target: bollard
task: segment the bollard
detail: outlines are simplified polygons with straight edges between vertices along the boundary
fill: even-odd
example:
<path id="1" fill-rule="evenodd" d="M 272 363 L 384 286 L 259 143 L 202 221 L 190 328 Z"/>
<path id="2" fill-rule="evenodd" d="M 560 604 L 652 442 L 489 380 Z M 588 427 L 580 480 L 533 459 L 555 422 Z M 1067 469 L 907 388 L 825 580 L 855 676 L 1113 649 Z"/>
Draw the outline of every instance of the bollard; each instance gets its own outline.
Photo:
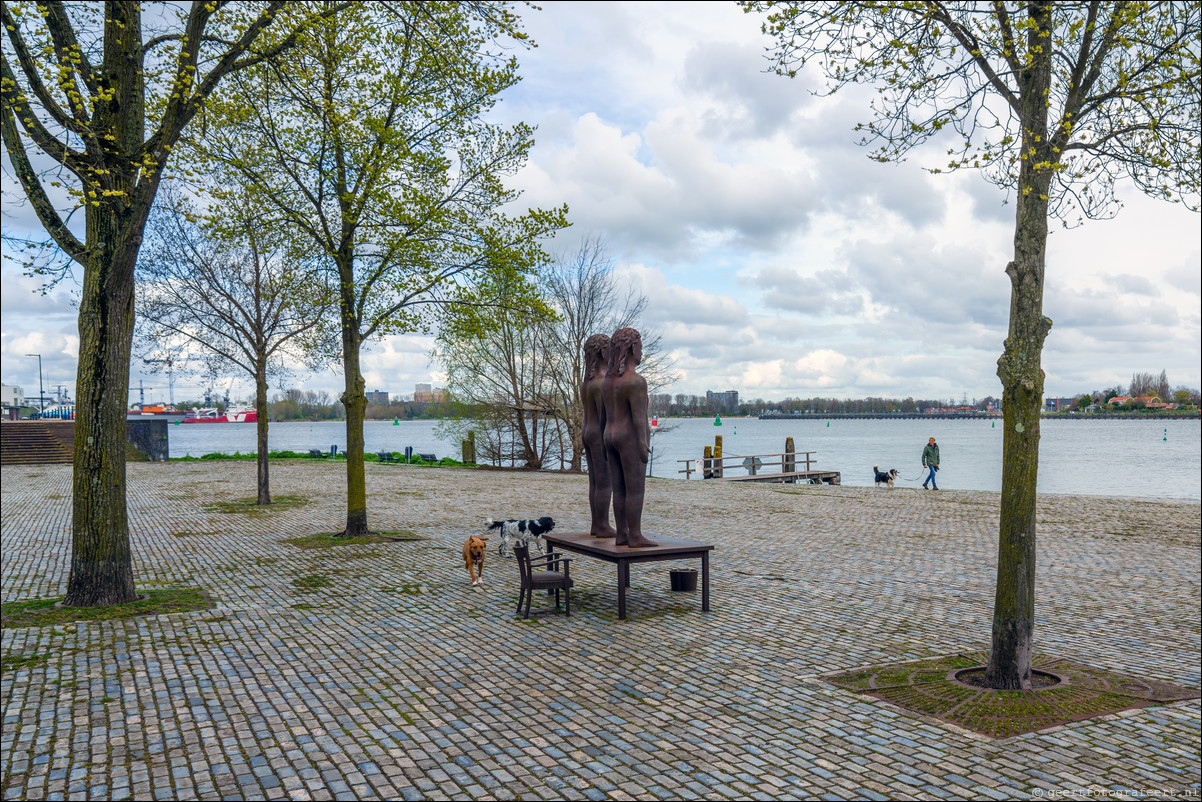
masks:
<path id="1" fill-rule="evenodd" d="M 703 470 L 703 479 L 709 479 L 713 478 L 712 465 L 712 448 L 708 445 L 704 447 Z"/>
<path id="2" fill-rule="evenodd" d="M 723 438 L 720 434 L 715 437 L 715 443 L 713 455 L 714 459 L 712 474 L 714 478 L 722 478 L 723 474 L 722 457 L 722 442 Z"/>
<path id="3" fill-rule="evenodd" d="M 785 447 L 785 452 L 784 463 L 782 467 L 782 473 L 788 473 L 795 472 L 795 459 L 794 455 L 795 451 L 794 441 L 792 437 L 787 437 Z"/>

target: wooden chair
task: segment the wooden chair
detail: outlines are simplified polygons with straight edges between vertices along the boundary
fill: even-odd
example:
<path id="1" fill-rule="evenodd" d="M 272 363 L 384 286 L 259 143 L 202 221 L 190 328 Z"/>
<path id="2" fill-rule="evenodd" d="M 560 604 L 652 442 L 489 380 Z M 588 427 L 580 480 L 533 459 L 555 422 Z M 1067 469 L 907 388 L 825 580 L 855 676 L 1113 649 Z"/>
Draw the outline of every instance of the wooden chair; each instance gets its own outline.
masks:
<path id="1" fill-rule="evenodd" d="M 529 554 L 529 547 L 525 545 L 515 545 L 513 549 L 520 574 L 521 587 L 517 610 L 525 618 L 529 618 L 530 607 L 534 590 L 554 590 L 557 610 L 560 602 L 560 591 L 564 591 L 566 615 L 570 616 L 570 588 L 574 585 L 570 575 L 570 559 L 559 553 L 550 551 L 542 556 L 531 558 Z"/>

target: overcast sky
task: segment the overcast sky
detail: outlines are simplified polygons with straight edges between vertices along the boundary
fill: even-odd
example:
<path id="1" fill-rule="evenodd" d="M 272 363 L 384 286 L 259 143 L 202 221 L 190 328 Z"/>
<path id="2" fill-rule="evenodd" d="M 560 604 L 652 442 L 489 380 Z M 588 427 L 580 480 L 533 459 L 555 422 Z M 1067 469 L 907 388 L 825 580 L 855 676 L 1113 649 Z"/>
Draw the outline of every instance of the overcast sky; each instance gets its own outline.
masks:
<path id="1" fill-rule="evenodd" d="M 645 327 L 660 331 L 680 377 L 670 393 L 736 389 L 745 398 L 896 396 L 954 399 L 1001 395 L 995 371 L 1009 316 L 1009 283 L 1002 270 L 1012 255 L 1013 211 L 1003 192 L 972 173 L 932 176 L 921 168 L 940 164 L 939 147 L 897 166 L 870 161 L 851 128 L 868 117 L 866 93 L 851 91 L 826 99 L 809 94 L 817 78 L 786 79 L 768 73 L 759 21 L 730 3 L 549 3 L 525 16 L 537 49 L 518 52 L 523 83 L 503 97 L 498 118 L 537 125 L 537 143 L 527 167 L 513 179 L 528 206 L 569 205 L 573 227 L 549 247 L 571 253 L 582 237 L 602 238 L 623 282 L 631 282 L 650 298 Z M 1126 187 L 1119 217 L 1070 230 L 1053 229 L 1048 253 L 1045 313 L 1055 321 L 1043 355 L 1047 395 L 1064 395 L 1128 383 L 1133 372 L 1166 370 L 1173 385 L 1202 385 L 1199 217 L 1182 207 L 1151 200 Z M 78 340 L 72 284 L 42 297 L 36 283 L 5 264 L 3 276 L 2 380 L 37 395 L 37 353 L 41 353 L 45 386 L 74 388 Z M 368 389 L 412 395 L 415 383 L 442 379 L 426 338 L 400 335 L 374 345 L 363 363 Z M 149 401 L 167 397 L 167 381 L 135 364 L 132 385 L 144 377 Z M 341 374 L 328 371 L 289 383 L 339 394 Z M 15 232 L 29 216 L 5 194 L 4 227 Z M 175 399 L 200 397 L 200 379 L 176 377 Z M 234 397 L 250 397 L 251 382 L 230 377 Z"/>

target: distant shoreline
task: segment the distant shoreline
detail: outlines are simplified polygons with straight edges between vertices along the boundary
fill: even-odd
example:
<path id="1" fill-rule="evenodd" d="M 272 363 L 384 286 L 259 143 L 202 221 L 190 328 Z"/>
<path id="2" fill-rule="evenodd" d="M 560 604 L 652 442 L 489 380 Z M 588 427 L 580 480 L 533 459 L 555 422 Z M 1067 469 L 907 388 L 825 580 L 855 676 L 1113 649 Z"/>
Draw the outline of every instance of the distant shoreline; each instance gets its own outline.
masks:
<path id="1" fill-rule="evenodd" d="M 757 416 L 760 420 L 848 419 L 940 419 L 999 420 L 1003 417 L 1000 413 L 986 414 L 962 413 L 808 413 L 806 414 L 765 414 Z M 1176 413 L 1143 412 L 1139 413 L 1091 413 L 1083 414 L 1045 413 L 1041 416 L 1043 420 L 1114 420 L 1118 419 L 1133 420 L 1196 420 L 1202 417 L 1202 413 L 1196 412 Z"/>

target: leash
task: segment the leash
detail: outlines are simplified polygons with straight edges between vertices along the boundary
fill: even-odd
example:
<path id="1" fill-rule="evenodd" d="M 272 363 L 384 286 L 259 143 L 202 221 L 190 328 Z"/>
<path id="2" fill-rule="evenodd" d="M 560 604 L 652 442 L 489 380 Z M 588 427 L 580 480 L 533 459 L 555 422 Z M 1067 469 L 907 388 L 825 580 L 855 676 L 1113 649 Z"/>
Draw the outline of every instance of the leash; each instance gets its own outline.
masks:
<path id="1" fill-rule="evenodd" d="M 927 474 L 929 470 L 927 467 L 923 467 L 918 476 L 914 479 L 909 480 L 902 478 L 902 481 L 913 482 L 917 482 L 922 479 Z M 938 466 L 934 469 L 938 472 Z"/>

